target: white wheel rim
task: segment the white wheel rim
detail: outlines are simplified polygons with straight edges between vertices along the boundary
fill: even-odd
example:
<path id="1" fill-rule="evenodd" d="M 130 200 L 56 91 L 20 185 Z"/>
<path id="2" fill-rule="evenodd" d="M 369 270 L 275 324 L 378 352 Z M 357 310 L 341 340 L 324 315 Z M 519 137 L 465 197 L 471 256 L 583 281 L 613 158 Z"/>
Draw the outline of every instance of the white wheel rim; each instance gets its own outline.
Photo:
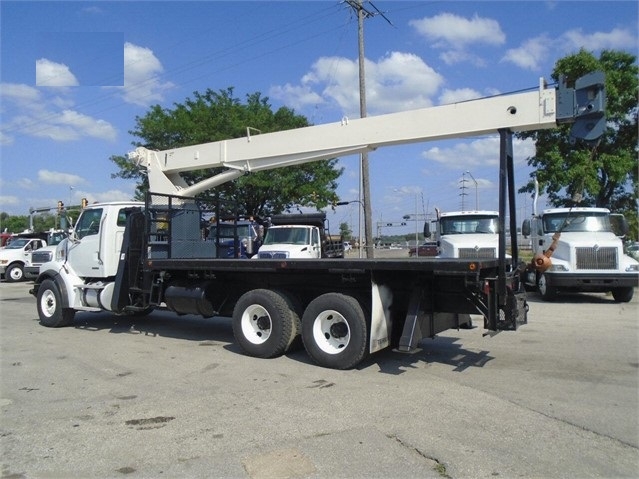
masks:
<path id="1" fill-rule="evenodd" d="M 20 280 L 22 277 L 22 271 L 19 269 L 21 268 L 12 268 L 10 272 L 10 277 L 14 280 Z"/>
<path id="2" fill-rule="evenodd" d="M 57 305 L 56 304 L 56 299 L 54 293 L 50 290 L 46 290 L 41 297 L 40 302 L 41 309 L 43 314 L 47 317 L 52 317 L 56 310 Z"/>
<path id="3" fill-rule="evenodd" d="M 272 331 L 272 323 L 271 318 L 267 310 L 263 306 L 256 304 L 246 308 L 242 315 L 241 322 L 241 327 L 244 337 L 250 342 L 257 345 L 262 344 L 268 340 Z"/>
<path id="4" fill-rule="evenodd" d="M 542 275 L 539 279 L 538 285 L 540 293 L 545 295 L 547 287 L 546 280 L 546 279 L 544 275 Z"/>
<path id="5" fill-rule="evenodd" d="M 332 310 L 327 310 L 320 313 L 315 319 L 313 325 L 313 338 L 317 346 L 324 352 L 328 354 L 338 354 L 344 351 L 349 343 L 351 335 L 349 325 L 343 315 L 336 311 Z"/>

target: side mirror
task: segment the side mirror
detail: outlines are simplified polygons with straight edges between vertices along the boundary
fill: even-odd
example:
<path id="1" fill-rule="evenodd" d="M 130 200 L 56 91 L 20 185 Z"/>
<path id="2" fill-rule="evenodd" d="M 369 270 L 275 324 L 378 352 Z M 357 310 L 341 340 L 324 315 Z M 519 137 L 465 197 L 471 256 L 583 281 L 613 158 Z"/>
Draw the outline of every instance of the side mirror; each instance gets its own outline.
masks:
<path id="1" fill-rule="evenodd" d="M 429 238 L 430 236 L 430 224 L 427 220 L 424 224 L 423 233 L 425 238 Z"/>
<path id="2" fill-rule="evenodd" d="M 623 238 L 626 236 L 629 231 L 629 226 L 627 220 L 623 214 L 610 214 L 610 220 L 612 229 L 616 236 Z"/>
<path id="3" fill-rule="evenodd" d="M 531 223 L 529 219 L 527 219 L 523 221 L 522 228 L 522 235 L 526 238 L 530 236 L 531 232 Z"/>

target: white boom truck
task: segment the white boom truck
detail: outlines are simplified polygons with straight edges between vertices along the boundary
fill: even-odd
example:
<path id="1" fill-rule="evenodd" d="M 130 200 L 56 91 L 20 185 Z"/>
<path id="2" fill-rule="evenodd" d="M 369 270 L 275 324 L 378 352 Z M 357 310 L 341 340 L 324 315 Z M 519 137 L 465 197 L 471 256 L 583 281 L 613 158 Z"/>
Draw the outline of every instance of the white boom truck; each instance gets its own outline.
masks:
<path id="1" fill-rule="evenodd" d="M 541 81 L 538 90 L 424 109 L 365 118 L 160 151 L 139 148 L 130 156 L 147 169 L 150 190 L 145 203 L 97 203 L 85 208 L 77 222 L 74 234 L 58 246 L 54 260 L 42 266 L 31 293 L 35 296 L 40 322 L 47 327 L 70 325 L 77 311 L 106 311 L 124 315 L 144 314 L 164 306 L 179 315 L 232 316 L 233 336 L 247 355 L 267 358 L 285 354 L 299 334 L 309 356 L 320 366 L 342 369 L 355 367 L 368 354 L 394 345 L 401 351 L 412 351 L 423 338 L 469 323 L 471 314 L 482 314 L 488 331 L 514 330 L 527 321 L 526 294 L 517 275 L 508 273 L 503 233 L 498 258 L 488 260 L 436 259 L 218 259 L 210 242 L 202 238 L 201 221 L 213 207 L 194 195 L 245 174 L 373 150 L 382 146 L 495 133 L 500 134 L 500 218 L 505 218 L 506 205 L 514 213 L 513 131 L 551 128 L 562 122 L 573 122 L 573 135 L 589 140 L 599 137 L 605 125 L 604 74 L 595 73 L 576 81 L 574 90 L 562 83 L 550 89 Z M 221 166 L 226 170 L 195 185 L 188 185 L 179 173 Z"/>
<path id="2" fill-rule="evenodd" d="M 622 240 L 612 231 L 610 211 L 606 208 L 580 207 L 547 209 L 537 214 L 537 206 L 538 193 L 536 184 L 532 218 L 524 220 L 521 233 L 526 237 L 530 237 L 534 258 L 523 274 L 523 280 L 526 286 L 537 289 L 543 299 L 549 301 L 555 299 L 559 292 L 611 292 L 615 302 L 631 302 L 635 289 L 639 284 L 639 262 L 624 253 Z M 627 223 L 623 222 L 621 227 L 627 231 Z"/>
<path id="3" fill-rule="evenodd" d="M 434 223 L 435 227 L 434 238 L 438 245 L 440 258 L 452 258 L 481 259 L 496 258 L 498 254 L 499 242 L 498 230 L 499 226 L 499 211 L 467 211 L 441 212 L 437 211 L 437 219 Z M 424 233 L 426 237 L 430 236 L 429 226 L 426 222 Z"/>

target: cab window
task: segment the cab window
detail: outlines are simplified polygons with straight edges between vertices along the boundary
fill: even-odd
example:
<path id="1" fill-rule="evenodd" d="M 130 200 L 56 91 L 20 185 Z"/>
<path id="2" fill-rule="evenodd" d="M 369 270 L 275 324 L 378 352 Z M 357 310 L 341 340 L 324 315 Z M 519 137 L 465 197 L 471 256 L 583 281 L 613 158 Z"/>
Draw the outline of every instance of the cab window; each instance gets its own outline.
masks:
<path id="1" fill-rule="evenodd" d="M 100 222 L 103 210 L 101 208 L 95 209 L 85 210 L 78 220 L 75 230 L 78 239 L 81 239 L 87 236 L 95 235 L 99 233 Z"/>

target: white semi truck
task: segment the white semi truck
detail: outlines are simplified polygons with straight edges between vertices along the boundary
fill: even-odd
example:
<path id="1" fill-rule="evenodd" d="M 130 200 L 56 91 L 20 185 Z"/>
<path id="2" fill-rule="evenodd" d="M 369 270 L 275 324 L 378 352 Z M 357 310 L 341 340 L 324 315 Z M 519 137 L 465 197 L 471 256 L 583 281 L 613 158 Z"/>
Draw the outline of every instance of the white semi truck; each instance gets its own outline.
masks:
<path id="1" fill-rule="evenodd" d="M 480 259 L 497 258 L 499 245 L 499 212 L 482 210 L 476 211 L 463 211 L 443 212 L 437 211 L 437 218 L 434 222 L 434 239 L 437 243 L 440 258 L 471 258 Z M 426 222 L 424 233 L 426 237 L 430 236 L 430 228 Z"/>
<path id="2" fill-rule="evenodd" d="M 543 299 L 549 301 L 555 299 L 560 292 L 610 292 L 616 302 L 631 302 L 635 289 L 639 284 L 639 262 L 624 253 L 622 240 L 613 231 L 611 224 L 611 214 L 608 209 L 591 207 L 553 208 L 544 210 L 540 213 L 536 213 L 537 193 L 535 194 L 533 218 L 524 220 L 522 227 L 522 234 L 530 239 L 534 256 L 533 260 L 526 268 L 522 275 L 525 285 L 531 288 L 536 288 Z"/>
<path id="3" fill-rule="evenodd" d="M 471 313 L 484 315 L 484 327 L 490 331 L 513 330 L 527 322 L 526 294 L 517 275 L 509 272 L 505 251 L 505 228 L 501 227 L 500 250 L 495 259 L 332 259 L 221 259 L 201 233 L 202 218 L 215 208 L 195 195 L 250 172 L 283 167 L 369 151 L 383 146 L 498 133 L 500 137 L 500 218 L 504 218 L 506 209 L 515 212 L 512 143 L 513 132 L 554 127 L 559 123 L 572 121 L 575 136 L 588 140 L 599 137 L 605 125 L 604 75 L 596 73 L 578 80 L 573 90 L 562 83 L 550 89 L 542 80 L 537 90 L 424 109 L 365 118 L 161 151 L 139 148 L 130 156 L 147 170 L 150 188 L 146 203 L 118 202 L 92 204 L 81 213 L 72 236 L 58 245 L 54 260 L 42 266 L 32 289 L 41 323 L 48 328 L 72 324 L 76 312 L 109 311 L 121 315 L 147 314 L 155 308 L 166 308 L 180 315 L 231 316 L 235 340 L 247 355 L 266 358 L 278 356 L 289 350 L 299 335 L 309 356 L 320 366 L 341 369 L 352 368 L 370 354 L 393 345 L 401 351 L 412 351 L 422 339 L 469 323 Z M 225 166 L 225 171 L 189 186 L 179 173 Z"/>

